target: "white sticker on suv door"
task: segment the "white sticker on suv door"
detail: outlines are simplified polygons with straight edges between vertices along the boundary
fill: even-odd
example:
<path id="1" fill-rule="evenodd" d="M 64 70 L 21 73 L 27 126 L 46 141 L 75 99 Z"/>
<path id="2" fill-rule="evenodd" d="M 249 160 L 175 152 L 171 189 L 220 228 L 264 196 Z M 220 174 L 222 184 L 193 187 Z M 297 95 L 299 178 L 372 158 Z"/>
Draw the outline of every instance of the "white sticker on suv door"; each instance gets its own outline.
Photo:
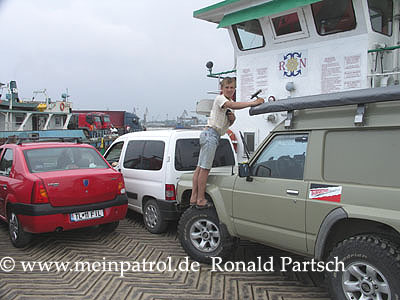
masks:
<path id="1" fill-rule="evenodd" d="M 342 186 L 323 185 L 321 184 L 311 184 L 309 194 L 309 199 L 325 201 L 336 202 L 341 202 Z"/>

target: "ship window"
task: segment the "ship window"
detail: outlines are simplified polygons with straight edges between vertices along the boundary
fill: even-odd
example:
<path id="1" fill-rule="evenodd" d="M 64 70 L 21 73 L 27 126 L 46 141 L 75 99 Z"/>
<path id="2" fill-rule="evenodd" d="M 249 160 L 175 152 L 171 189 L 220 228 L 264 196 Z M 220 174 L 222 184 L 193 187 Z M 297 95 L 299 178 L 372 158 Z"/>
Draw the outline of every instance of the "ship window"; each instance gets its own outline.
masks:
<path id="1" fill-rule="evenodd" d="M 368 0 L 368 4 L 371 23 L 372 29 L 377 32 L 390 36 L 392 35 L 392 31 L 393 9 L 393 0 Z"/>
<path id="2" fill-rule="evenodd" d="M 302 30 L 297 12 L 294 12 L 289 14 L 273 18 L 272 17 L 272 21 L 276 36 L 286 35 L 287 34 L 292 33 L 299 32 Z"/>
<path id="3" fill-rule="evenodd" d="M 55 119 L 55 125 L 57 126 L 61 126 L 61 116 L 56 116 Z"/>
<path id="4" fill-rule="evenodd" d="M 265 41 L 259 21 L 255 19 L 232 25 L 233 32 L 239 49 L 243 51 L 253 49 L 260 48 L 265 46 Z"/>
<path id="5" fill-rule="evenodd" d="M 246 143 L 248 150 L 251 153 L 253 153 L 255 149 L 255 133 L 253 132 L 244 132 L 244 139 Z"/>
<path id="6" fill-rule="evenodd" d="M 17 113 L 19 114 L 15 114 L 15 118 L 16 126 L 20 126 L 23 122 L 25 118 L 25 114 Z"/>
<path id="7" fill-rule="evenodd" d="M 317 3 L 312 4 L 311 6 L 315 24 L 318 34 L 322 35 L 326 35 L 351 30 L 356 27 L 356 23 L 353 5 L 352 4 L 352 0 L 338 0 L 334 1 L 328 0 L 324 0 Z"/>

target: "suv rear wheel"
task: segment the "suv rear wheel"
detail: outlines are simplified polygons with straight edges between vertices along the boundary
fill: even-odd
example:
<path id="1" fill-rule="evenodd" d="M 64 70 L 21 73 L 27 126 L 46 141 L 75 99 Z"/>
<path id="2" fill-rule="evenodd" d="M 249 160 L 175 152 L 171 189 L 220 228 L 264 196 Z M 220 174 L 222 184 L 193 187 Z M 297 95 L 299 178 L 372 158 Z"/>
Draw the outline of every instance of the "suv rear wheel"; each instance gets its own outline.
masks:
<path id="1" fill-rule="evenodd" d="M 168 222 L 164 220 L 159 207 L 157 203 L 154 199 L 150 199 L 145 203 L 143 211 L 143 217 L 145 226 L 148 231 L 152 233 L 163 233 L 167 229 L 168 223 Z"/>
<path id="2" fill-rule="evenodd" d="M 21 225 L 17 216 L 14 212 L 10 212 L 8 215 L 9 234 L 11 242 L 16 248 L 20 248 L 25 246 L 30 242 L 32 238 L 32 234 L 24 231 Z"/>
<path id="3" fill-rule="evenodd" d="M 391 300 L 400 299 L 400 287 L 398 283 L 400 282 L 400 252 L 398 247 L 390 242 L 379 237 L 367 235 L 359 235 L 361 236 L 352 237 L 339 243 L 337 247 L 333 249 L 327 261 L 334 261 L 335 257 L 344 263 L 344 272 L 327 272 L 328 285 L 334 300 L 350 299 L 373 299 Z"/>
<path id="4" fill-rule="evenodd" d="M 235 245 L 234 240 L 229 234 L 225 227 L 221 226 L 214 207 L 200 210 L 193 207 L 186 210 L 179 221 L 178 234 L 181 245 L 192 258 L 197 261 L 210 264 L 212 261 L 211 257 L 220 257 L 225 260 L 232 252 Z"/>

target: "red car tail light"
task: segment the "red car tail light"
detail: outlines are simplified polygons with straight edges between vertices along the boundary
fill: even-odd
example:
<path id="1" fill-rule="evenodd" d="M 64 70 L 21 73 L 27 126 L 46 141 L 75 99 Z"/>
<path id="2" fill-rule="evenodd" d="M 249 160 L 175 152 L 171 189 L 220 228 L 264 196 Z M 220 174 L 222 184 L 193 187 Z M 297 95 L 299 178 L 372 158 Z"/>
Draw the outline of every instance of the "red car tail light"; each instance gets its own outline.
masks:
<path id="1" fill-rule="evenodd" d="M 49 200 L 47 192 L 45 187 L 42 181 L 36 181 L 33 186 L 31 201 L 31 203 L 37 204 L 48 203 L 49 203 Z"/>
<path id="2" fill-rule="evenodd" d="M 176 200 L 176 195 L 175 186 L 172 184 L 166 184 L 165 187 L 165 199 L 168 200 Z"/>
<path id="3" fill-rule="evenodd" d="M 116 193 L 121 194 L 125 194 L 126 190 L 125 189 L 124 181 L 123 180 L 121 175 L 120 180 L 118 183 L 118 192 Z"/>

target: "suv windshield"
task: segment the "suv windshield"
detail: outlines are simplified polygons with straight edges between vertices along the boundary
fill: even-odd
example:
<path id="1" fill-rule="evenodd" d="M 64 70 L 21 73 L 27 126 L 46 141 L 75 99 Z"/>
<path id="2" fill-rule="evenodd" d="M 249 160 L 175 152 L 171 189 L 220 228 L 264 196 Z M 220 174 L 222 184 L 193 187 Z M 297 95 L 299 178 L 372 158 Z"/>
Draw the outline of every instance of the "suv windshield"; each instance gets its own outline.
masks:
<path id="1" fill-rule="evenodd" d="M 66 170 L 70 169 L 105 168 L 109 167 L 103 159 L 94 149 L 83 147 L 57 147 L 55 148 L 44 148 L 25 150 L 24 153 L 28 168 L 31 173 L 35 173 L 44 172 Z"/>
<path id="2" fill-rule="evenodd" d="M 190 171 L 195 170 L 198 162 L 199 150 L 200 152 L 199 138 L 195 139 L 181 139 L 177 140 L 176 144 L 175 159 L 175 169 L 178 171 Z M 227 139 L 221 139 L 216 152 L 212 167 L 230 166 L 235 165 L 235 161 L 233 152 L 229 142 Z"/>

